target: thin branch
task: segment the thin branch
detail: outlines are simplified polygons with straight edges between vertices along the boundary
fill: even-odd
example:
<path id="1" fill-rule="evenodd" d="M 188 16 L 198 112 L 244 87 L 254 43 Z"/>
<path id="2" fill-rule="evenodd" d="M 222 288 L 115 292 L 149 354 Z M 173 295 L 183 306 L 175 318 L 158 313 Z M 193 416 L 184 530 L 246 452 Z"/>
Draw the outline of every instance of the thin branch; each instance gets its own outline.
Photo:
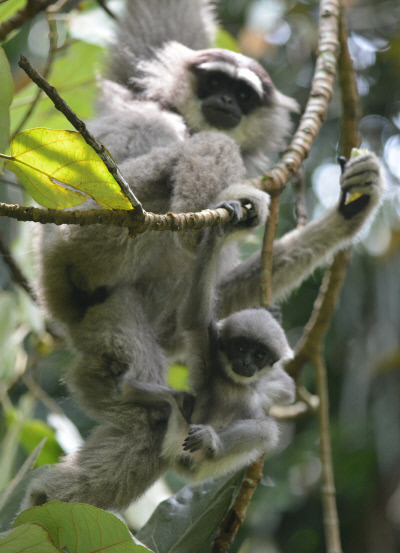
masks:
<path id="1" fill-rule="evenodd" d="M 360 101 L 354 69 L 347 43 L 348 35 L 347 25 L 344 13 L 342 12 L 340 20 L 339 30 L 339 34 L 341 49 L 340 48 L 338 79 L 341 93 L 342 114 L 341 121 L 341 130 L 340 151 L 346 158 L 350 157 L 352 148 L 358 147 L 361 143 L 361 139 L 358 128 L 361 115 Z"/>
<path id="2" fill-rule="evenodd" d="M 296 353 L 294 358 L 286 364 L 285 370 L 292 376 L 298 376 L 304 364 L 314 356 L 316 351 L 318 351 L 326 333 L 343 283 L 349 257 L 349 252 L 344 251 L 337 254 L 334 261 L 325 275 L 318 295 L 314 303 L 312 314 L 305 328 L 302 336 L 296 347 Z"/>
<path id="3" fill-rule="evenodd" d="M 330 438 L 329 405 L 327 375 L 327 370 L 323 358 L 322 345 L 321 348 L 313 357 L 313 363 L 316 369 L 316 379 L 317 391 L 320 401 L 318 412 L 319 433 L 320 441 L 320 453 L 322 476 L 322 484 L 321 488 L 324 518 L 325 537 L 327 553 L 342 553 L 339 526 L 339 521 L 336 502 L 336 493 L 334 479 L 332 457 L 332 452 Z"/>
<path id="4" fill-rule="evenodd" d="M 113 19 L 117 21 L 118 21 L 118 19 L 114 13 L 112 11 L 107 5 L 105 1 L 106 0 L 97 0 L 97 2 L 104 11 Z"/>
<path id="5" fill-rule="evenodd" d="M 142 206 L 131 190 L 128 184 L 122 175 L 119 169 L 105 148 L 88 130 L 84 122 L 80 120 L 58 93 L 56 89 L 47 82 L 33 67 L 26 57 L 22 56 L 19 62 L 20 66 L 27 74 L 47 95 L 52 101 L 57 109 L 62 112 L 67 119 L 101 158 L 109 171 L 119 185 L 122 192 L 135 209 L 135 216 L 142 216 Z"/>
<path id="6" fill-rule="evenodd" d="M 23 274 L 20 268 L 14 259 L 14 258 L 8 247 L 4 241 L 1 232 L 0 235 L 0 253 L 5 263 L 9 267 L 12 277 L 13 281 L 22 287 L 35 302 L 37 300 L 36 295 Z"/>
<path id="7" fill-rule="evenodd" d="M 46 80 L 52 67 L 57 49 L 58 35 L 56 22 L 54 18 L 54 8 L 57 6 L 52 6 L 46 10 L 46 17 L 49 28 L 49 50 L 45 66 L 43 70 L 43 76 Z M 41 89 L 39 88 L 27 111 L 13 133 L 11 140 L 23 129 L 26 123 L 34 111 L 43 93 Z"/>
<path id="8" fill-rule="evenodd" d="M 9 33 L 14 30 L 19 28 L 26 22 L 30 20 L 40 12 L 46 10 L 47 7 L 56 2 L 56 0 L 28 0 L 24 7 L 19 10 L 11 17 L 2 23 L 0 25 L 0 41 L 5 40 Z"/>

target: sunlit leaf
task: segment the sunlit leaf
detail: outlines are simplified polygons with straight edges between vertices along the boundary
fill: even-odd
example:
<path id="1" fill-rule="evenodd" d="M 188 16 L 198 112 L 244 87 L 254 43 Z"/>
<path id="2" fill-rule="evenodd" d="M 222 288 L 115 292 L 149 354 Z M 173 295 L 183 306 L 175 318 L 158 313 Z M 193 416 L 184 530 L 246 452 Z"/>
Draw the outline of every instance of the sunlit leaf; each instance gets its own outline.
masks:
<path id="1" fill-rule="evenodd" d="M 9 141 L 10 123 L 10 113 L 9 111 L 13 95 L 13 82 L 8 61 L 3 49 L 0 46 L 0 127 L 0 152 L 5 152 L 8 146 Z M 4 164 L 4 160 L 0 159 L 0 173 Z"/>
<path id="2" fill-rule="evenodd" d="M 21 163 L 17 160 L 7 161 L 5 165 L 7 169 L 15 173 L 15 174 L 35 201 L 41 205 L 50 208 L 64 209 L 69 207 L 73 207 L 79 205 L 87 199 L 86 196 L 74 191 L 65 188 L 53 182 L 50 177 L 34 168 Z"/>
<path id="3" fill-rule="evenodd" d="M 107 553 L 145 553 L 149 551 L 145 546 L 136 545 L 126 525 L 114 515 L 89 505 L 74 503 L 65 503 L 57 501 L 52 501 L 41 506 L 25 510 L 17 518 L 14 523 L 15 528 L 27 522 L 36 522 L 47 528 L 55 544 L 61 548 L 67 548 L 70 553 L 90 553 L 107 551 Z"/>
<path id="4" fill-rule="evenodd" d="M 6 162 L 6 167 L 17 175 L 32 197 L 41 205 L 60 209 L 80 204 L 87 198 L 79 193 L 54 182 L 55 180 L 92 196 L 102 207 L 110 209 L 131 209 L 131 204 L 122 193 L 117 183 L 109 172 L 101 159 L 85 141 L 79 133 L 71 131 L 42 128 L 38 128 L 25 131 L 17 135 L 12 142 L 11 149 L 12 160 Z"/>
<path id="5" fill-rule="evenodd" d="M 54 63 L 48 79 L 71 108 L 82 120 L 87 120 L 93 116 L 97 87 L 95 75 L 95 68 L 99 62 L 104 50 L 98 46 L 80 41 L 76 41 L 67 47 L 63 48 Z M 71 129 L 73 128 L 62 113 L 55 108 L 52 101 L 43 93 L 33 113 L 25 123 L 23 129 L 42 126 L 45 120 L 46 127 Z M 31 82 L 15 95 L 11 108 L 12 129 L 16 129 L 30 106 L 38 91 L 37 86 Z"/>
<path id="6" fill-rule="evenodd" d="M 161 503 L 148 522 L 137 535 L 141 541 L 159 553 L 172 553 L 201 551 L 205 545 L 209 543 L 220 524 L 231 504 L 242 476 L 242 471 L 232 477 L 220 479 L 197 486 L 186 486 L 169 499 Z"/>
<path id="7" fill-rule="evenodd" d="M 52 541 L 47 530 L 38 524 L 31 523 L 27 524 L 24 524 L 0 536 L 0 553 L 61 553 L 61 549 L 57 548 Z"/>

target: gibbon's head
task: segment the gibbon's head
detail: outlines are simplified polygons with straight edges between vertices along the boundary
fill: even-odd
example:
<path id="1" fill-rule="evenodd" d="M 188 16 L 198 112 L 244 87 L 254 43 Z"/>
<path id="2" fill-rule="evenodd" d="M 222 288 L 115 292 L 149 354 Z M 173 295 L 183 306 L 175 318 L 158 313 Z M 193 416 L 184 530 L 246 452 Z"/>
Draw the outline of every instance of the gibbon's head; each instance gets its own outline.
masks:
<path id="1" fill-rule="evenodd" d="M 229 379 L 238 384 L 247 385 L 264 375 L 272 368 L 292 358 L 293 352 L 288 343 L 282 327 L 266 309 L 256 308 L 237 312 L 222 320 L 218 321 L 217 326 L 218 360 L 224 373 Z"/>
<path id="2" fill-rule="evenodd" d="M 268 74 L 258 62 L 243 55 L 223 49 L 191 50 L 178 43 L 170 42 L 157 54 L 156 59 L 143 61 L 139 66 L 142 76 L 134 82 L 141 88 L 145 97 L 159 102 L 166 108 L 178 112 L 192 132 L 207 130 L 217 130 L 226 133 L 241 147 L 244 156 L 253 157 L 254 166 L 263 169 L 265 164 L 264 156 L 278 151 L 284 146 L 284 140 L 291 128 L 290 113 L 298 110 L 297 102 L 277 91 Z"/>

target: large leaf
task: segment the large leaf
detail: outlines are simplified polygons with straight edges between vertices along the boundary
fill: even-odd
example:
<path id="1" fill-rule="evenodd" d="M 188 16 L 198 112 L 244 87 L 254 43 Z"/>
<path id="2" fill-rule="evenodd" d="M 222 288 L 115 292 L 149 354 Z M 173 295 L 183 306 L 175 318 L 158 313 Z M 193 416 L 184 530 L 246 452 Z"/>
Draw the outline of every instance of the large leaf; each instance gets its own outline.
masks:
<path id="1" fill-rule="evenodd" d="M 36 522 L 47 528 L 54 542 L 60 549 L 67 548 L 70 553 L 100 553 L 104 551 L 108 553 L 148 553 L 148 549 L 140 545 L 136 545 L 126 525 L 114 515 L 89 505 L 74 503 L 65 503 L 57 501 L 52 501 L 41 506 L 25 510 L 16 519 L 13 526 L 18 527 L 28 522 Z"/>
<path id="2" fill-rule="evenodd" d="M 61 549 L 57 548 L 52 541 L 47 530 L 38 524 L 30 523 L 18 527 L 9 532 L 0 536 L 0 553 L 62 553 Z"/>
<path id="3" fill-rule="evenodd" d="M 199 551 L 210 541 L 220 524 L 231 504 L 242 476 L 242 471 L 232 477 L 220 479 L 197 486 L 187 486 L 181 489 L 177 494 L 160 504 L 148 522 L 137 535 L 139 540 L 159 553 L 191 553 Z"/>
<path id="4" fill-rule="evenodd" d="M 90 195 L 103 207 L 110 209 L 132 209 L 131 204 L 122 193 L 117 183 L 109 172 L 101 159 L 77 132 L 44 128 L 37 128 L 25 131 L 17 135 L 14 139 L 11 146 L 11 154 L 13 159 L 6 162 L 6 168 L 14 172 L 19 178 L 31 196 L 40 204 L 46 207 L 61 209 L 78 205 L 87 198 L 80 193 L 60 185 L 55 180 Z"/>
<path id="5" fill-rule="evenodd" d="M 80 41 L 76 41 L 67 48 L 62 48 L 53 66 L 48 79 L 71 108 L 82 120 L 87 120 L 93 116 L 97 88 L 95 76 L 95 68 L 98 64 L 104 50 L 98 46 Z M 55 108 L 52 102 L 43 92 L 41 97 L 32 114 L 23 126 L 23 129 L 42 126 L 45 122 L 46 127 L 53 128 L 73 128 L 62 113 Z M 38 91 L 37 85 L 31 82 L 15 95 L 11 109 L 12 128 L 16 129 L 30 106 Z"/>
<path id="6" fill-rule="evenodd" d="M 10 123 L 10 113 L 9 111 L 13 95 L 13 82 L 8 61 L 3 49 L 0 46 L 0 126 L 0 151 L 5 152 L 8 146 L 9 141 Z M 0 171 L 1 173 L 4 161 L 0 159 Z"/>

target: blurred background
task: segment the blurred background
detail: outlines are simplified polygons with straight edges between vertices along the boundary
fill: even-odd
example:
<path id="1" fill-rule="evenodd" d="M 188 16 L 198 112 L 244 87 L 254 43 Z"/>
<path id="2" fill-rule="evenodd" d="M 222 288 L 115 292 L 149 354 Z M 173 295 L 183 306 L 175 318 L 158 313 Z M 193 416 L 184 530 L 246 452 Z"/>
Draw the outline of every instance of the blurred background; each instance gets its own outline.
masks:
<path id="1" fill-rule="evenodd" d="M 384 204 L 372 226 L 355 247 L 338 306 L 326 339 L 334 468 L 343 548 L 346 553 L 400 553 L 400 0 L 347 0 L 350 51 L 354 62 L 363 115 L 360 124 L 362 147 L 373 149 L 383 162 L 387 184 Z M 61 340 L 54 339 L 46 330 L 46 323 L 34 302 L 13 280 L 7 264 L 0 258 L 0 490 L 6 486 L 28 454 L 45 435 L 48 439 L 38 464 L 54 463 L 60 454 L 74 450 L 93 424 L 71 402 L 59 377 L 74 358 Z M 231 551 L 243 553 L 321 553 L 325 551 L 320 493 L 320 467 L 316 416 L 309 416 L 285 426 L 282 451 L 266 461 L 264 478 Z M 244 53 L 260 60 L 279 89 L 305 106 L 313 74 L 318 32 L 318 2 L 286 0 L 222 0 L 218 12 L 223 29 L 218 38 L 218 46 L 238 48 Z M 113 20 L 98 3 L 70 2 L 57 17 L 55 41 L 58 48 L 51 61 L 48 79 L 83 120 L 94 114 L 97 75 L 102 71 L 107 44 L 113 37 Z M 69 128 L 69 123 L 42 97 L 28 120 L 24 117 L 37 91 L 16 66 L 21 52 L 43 71 L 48 64 L 49 28 L 43 13 L 12 34 L 3 45 L 15 77 L 15 97 L 11 112 L 11 132 L 37 126 Z M 339 151 L 340 96 L 336 92 L 329 107 L 328 116 L 305 164 L 307 214 L 310 221 L 337 201 L 339 168 L 336 161 Z M 319 270 L 282 304 L 284 323 L 291 345 L 295 346 L 310 315 L 324 271 Z M 8 246 L 31 283 L 35 274 L 35 256 L 31 240 L 34 225 L 0 218 L 1 241 Z M 279 235 L 295 227 L 295 190 L 290 183 L 282 196 Z M 8 172 L 0 176 L 0 202 L 26 204 L 30 201 Z M 182 484 L 171 475 L 146 500 L 149 506 Z M 0 22 L 8 18 L 23 1 L 11 0 L 0 4 Z M 315 391 L 313 367 L 306 367 L 301 380 L 311 393 Z M 147 506 L 127 514 L 132 527 L 142 524 Z M 255 237 L 245 246 L 245 255 L 259 246 L 259 237 Z M 120 14 L 121 2 L 114 0 L 107 3 L 113 13 Z"/>

